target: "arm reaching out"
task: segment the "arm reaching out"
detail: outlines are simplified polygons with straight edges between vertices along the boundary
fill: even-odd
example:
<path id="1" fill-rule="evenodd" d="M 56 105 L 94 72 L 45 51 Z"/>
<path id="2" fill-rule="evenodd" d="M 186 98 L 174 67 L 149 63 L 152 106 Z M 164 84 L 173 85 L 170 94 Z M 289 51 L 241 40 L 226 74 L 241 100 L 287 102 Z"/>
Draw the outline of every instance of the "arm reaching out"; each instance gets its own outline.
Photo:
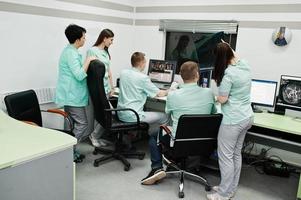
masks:
<path id="1" fill-rule="evenodd" d="M 233 50 L 229 43 L 225 42 L 222 38 L 221 41 L 221 42 L 227 44 L 228 44 L 232 51 L 235 57 L 238 58 L 238 57 L 237 53 Z"/>
<path id="2" fill-rule="evenodd" d="M 87 72 L 90 62 L 96 59 L 98 59 L 94 56 L 90 56 L 88 57 L 87 57 L 84 63 L 83 68 L 85 71 L 86 72 Z"/>
<path id="3" fill-rule="evenodd" d="M 159 91 L 156 96 L 159 97 L 167 96 L 168 92 L 168 90 L 159 90 Z"/>

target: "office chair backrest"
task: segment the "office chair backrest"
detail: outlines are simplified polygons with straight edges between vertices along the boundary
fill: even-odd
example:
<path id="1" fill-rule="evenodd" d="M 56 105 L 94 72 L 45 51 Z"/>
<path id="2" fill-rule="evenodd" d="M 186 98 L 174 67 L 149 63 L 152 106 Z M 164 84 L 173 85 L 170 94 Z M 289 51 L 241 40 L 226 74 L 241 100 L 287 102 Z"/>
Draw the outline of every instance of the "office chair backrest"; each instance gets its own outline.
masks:
<path id="1" fill-rule="evenodd" d="M 26 90 L 28 91 L 24 91 L 9 95 L 7 95 L 4 99 L 6 105 L 7 111 L 9 116 L 16 119 L 26 121 L 30 121 L 35 123 L 40 126 L 42 126 L 42 120 L 41 113 L 38 100 L 36 94 L 33 90 Z"/>
<path id="2" fill-rule="evenodd" d="M 199 155 L 209 156 L 214 149 L 216 148 L 217 144 L 217 137 L 219 129 L 222 119 L 222 114 L 202 114 L 198 115 L 182 115 L 179 120 L 177 129 L 176 134 L 176 140 L 174 144 L 174 149 L 175 153 L 174 153 L 177 157 Z"/>
<path id="3" fill-rule="evenodd" d="M 105 112 L 105 109 L 110 109 L 110 106 L 104 89 L 104 85 L 103 80 L 105 73 L 105 66 L 102 62 L 97 59 L 98 60 L 91 61 L 87 72 L 88 76 L 87 79 L 87 83 L 90 95 L 94 108 L 94 112 L 95 118 L 104 128 L 108 128 L 111 127 L 112 121 L 112 117 L 111 112 Z"/>

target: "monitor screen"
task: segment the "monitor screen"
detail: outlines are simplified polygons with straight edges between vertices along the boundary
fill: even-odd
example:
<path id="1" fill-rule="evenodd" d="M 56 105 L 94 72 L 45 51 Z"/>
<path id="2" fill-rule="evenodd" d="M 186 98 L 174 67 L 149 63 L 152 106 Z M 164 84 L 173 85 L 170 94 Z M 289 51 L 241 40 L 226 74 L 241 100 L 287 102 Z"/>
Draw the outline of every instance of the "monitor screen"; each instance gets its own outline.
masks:
<path id="1" fill-rule="evenodd" d="M 208 87 L 209 89 L 212 75 L 212 72 L 214 68 L 213 67 L 210 67 L 206 68 L 200 68 L 200 78 L 198 84 L 199 86 L 204 87 Z"/>
<path id="2" fill-rule="evenodd" d="M 258 105 L 267 106 L 273 107 L 275 103 L 276 92 L 277 86 L 277 82 L 273 81 L 263 80 L 252 79 L 251 92 L 251 103 L 254 104 Z"/>
<path id="3" fill-rule="evenodd" d="M 149 76 L 152 82 L 167 83 L 172 83 L 173 81 L 177 63 L 176 61 L 158 60 L 150 59 L 149 62 L 148 76 Z"/>
<path id="4" fill-rule="evenodd" d="M 297 77 L 293 76 L 282 75 L 280 80 L 280 84 L 278 96 L 277 105 L 283 106 L 287 108 L 297 110 L 301 110 L 301 77 Z"/>

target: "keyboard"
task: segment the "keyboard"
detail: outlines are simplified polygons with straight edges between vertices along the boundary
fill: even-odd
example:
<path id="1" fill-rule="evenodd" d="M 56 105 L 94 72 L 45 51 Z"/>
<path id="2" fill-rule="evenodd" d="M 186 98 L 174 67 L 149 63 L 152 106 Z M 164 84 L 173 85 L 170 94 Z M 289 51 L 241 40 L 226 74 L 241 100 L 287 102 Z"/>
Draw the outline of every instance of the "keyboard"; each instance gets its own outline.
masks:
<path id="1" fill-rule="evenodd" d="M 159 89 L 164 90 L 168 90 L 170 88 L 170 84 L 158 83 L 154 83 L 154 85 L 156 85 Z"/>

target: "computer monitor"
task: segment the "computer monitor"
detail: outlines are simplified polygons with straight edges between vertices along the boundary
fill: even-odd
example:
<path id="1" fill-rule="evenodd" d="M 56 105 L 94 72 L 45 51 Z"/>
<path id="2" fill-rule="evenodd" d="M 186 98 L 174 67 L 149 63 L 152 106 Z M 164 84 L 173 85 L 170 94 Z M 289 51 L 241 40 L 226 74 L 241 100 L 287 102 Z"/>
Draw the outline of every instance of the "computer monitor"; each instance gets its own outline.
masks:
<path id="1" fill-rule="evenodd" d="M 252 79 L 251 92 L 251 101 L 252 107 L 254 112 L 261 112 L 260 110 L 256 109 L 255 108 L 256 105 L 271 107 L 274 107 L 275 103 L 276 95 L 277 83 L 276 81 L 264 80 Z"/>
<path id="2" fill-rule="evenodd" d="M 173 82 L 176 68 L 177 63 L 176 61 L 158 60 L 150 59 L 149 62 L 148 76 L 149 76 L 152 82 L 154 82 L 166 84 L 170 84 Z"/>
<path id="3" fill-rule="evenodd" d="M 214 68 L 213 67 L 210 67 L 206 68 L 200 68 L 199 72 L 200 76 L 200 78 L 198 82 L 198 85 L 202 87 L 208 87 L 209 89 L 210 85 L 210 84 L 212 76 L 212 72 Z"/>
<path id="4" fill-rule="evenodd" d="M 301 111 L 301 77 L 284 75 L 281 75 L 280 84 L 277 101 L 276 105 L 276 109 L 277 108 L 283 112 L 279 114 L 283 114 L 285 113 L 285 109 L 290 109 L 294 110 Z"/>

